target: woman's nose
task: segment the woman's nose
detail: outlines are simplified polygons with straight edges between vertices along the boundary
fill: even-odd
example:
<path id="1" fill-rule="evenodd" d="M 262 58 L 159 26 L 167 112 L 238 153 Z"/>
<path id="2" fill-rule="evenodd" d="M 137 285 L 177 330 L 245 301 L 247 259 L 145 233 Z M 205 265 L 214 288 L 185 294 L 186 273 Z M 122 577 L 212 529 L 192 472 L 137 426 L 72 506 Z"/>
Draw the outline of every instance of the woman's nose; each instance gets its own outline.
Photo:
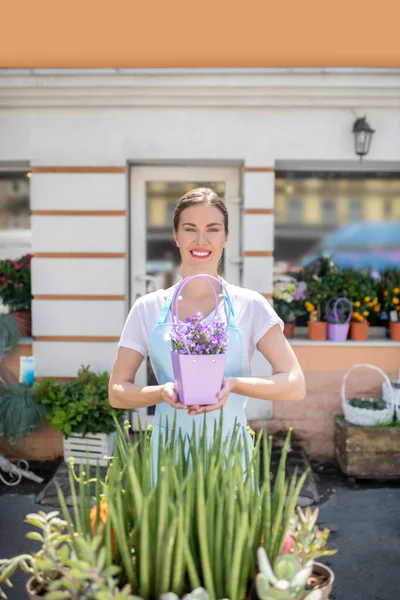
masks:
<path id="1" fill-rule="evenodd" d="M 205 243 L 206 239 L 206 233 L 199 230 L 197 236 L 197 242 L 200 244 Z"/>

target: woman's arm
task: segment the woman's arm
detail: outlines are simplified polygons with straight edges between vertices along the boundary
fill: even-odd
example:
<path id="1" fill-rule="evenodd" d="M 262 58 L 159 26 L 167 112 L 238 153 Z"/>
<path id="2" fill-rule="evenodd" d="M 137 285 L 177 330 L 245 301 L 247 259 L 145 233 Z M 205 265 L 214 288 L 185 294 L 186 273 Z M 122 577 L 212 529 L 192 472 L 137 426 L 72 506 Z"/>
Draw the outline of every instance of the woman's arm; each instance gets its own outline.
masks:
<path id="1" fill-rule="evenodd" d="M 140 386 L 135 383 L 136 374 L 144 358 L 142 354 L 135 350 L 121 346 L 114 361 L 110 376 L 108 390 L 109 402 L 112 407 L 119 409 L 131 410 L 155 405 L 163 402 L 167 402 L 173 407 L 177 409 L 187 409 L 187 407 L 178 402 L 174 383 L 170 382 L 163 385 L 145 386 Z"/>
<path id="2" fill-rule="evenodd" d="M 228 378 L 232 386 L 231 392 L 250 397 L 268 400 L 288 400 L 295 401 L 304 399 L 306 393 L 305 378 L 294 352 L 283 333 L 279 325 L 273 325 L 258 342 L 257 347 L 273 368 L 273 375 L 266 377 L 248 377 Z"/>
<path id="3" fill-rule="evenodd" d="M 114 361 L 110 376 L 108 389 L 110 405 L 115 408 L 122 409 L 134 409 L 148 407 L 159 403 L 163 401 L 162 395 L 163 385 L 151 386 L 140 386 L 135 383 L 136 374 L 144 358 L 142 354 L 135 350 L 121 346 Z"/>

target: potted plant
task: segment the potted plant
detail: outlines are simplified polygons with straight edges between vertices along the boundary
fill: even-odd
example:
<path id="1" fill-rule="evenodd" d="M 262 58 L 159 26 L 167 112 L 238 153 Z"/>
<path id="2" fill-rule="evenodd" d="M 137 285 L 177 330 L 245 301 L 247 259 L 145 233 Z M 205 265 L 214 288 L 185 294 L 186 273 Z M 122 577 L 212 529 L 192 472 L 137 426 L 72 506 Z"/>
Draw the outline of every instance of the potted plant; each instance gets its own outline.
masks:
<path id="1" fill-rule="evenodd" d="M 196 275 L 184 279 L 176 289 L 172 300 L 173 312 L 173 325 L 171 331 L 172 348 L 171 356 L 177 393 L 180 402 L 187 405 L 206 404 L 214 404 L 218 401 L 216 397 L 223 384 L 228 337 L 227 333 L 230 314 L 230 301 L 227 295 L 228 307 L 226 311 L 226 323 L 219 321 L 216 314 L 214 321 L 210 324 L 205 323 L 202 314 L 198 313 L 187 319 L 183 325 L 178 320 L 178 298 L 184 287 L 191 281 L 196 278 L 204 279 L 210 286 L 214 294 L 217 308 L 218 300 L 214 287 L 209 279 L 215 280 L 220 283 L 218 279 L 208 275 Z"/>
<path id="2" fill-rule="evenodd" d="M 113 600 L 133 600 L 137 597 L 131 593 L 131 589 L 128 584 L 121 590 L 117 587 L 119 568 L 105 561 L 104 551 L 101 547 L 101 540 L 98 536 L 92 539 L 86 539 L 77 532 L 72 537 L 66 530 L 68 523 L 58 517 L 59 513 L 55 511 L 47 514 L 42 511 L 26 515 L 25 522 L 36 527 L 39 531 L 29 532 L 26 537 L 41 543 L 39 551 L 20 555 L 9 559 L 0 559 L 0 595 L 4 598 L 8 598 L 1 588 L 1 584 L 12 586 L 11 578 L 18 568 L 31 575 L 26 586 L 28 595 L 31 600 L 38 600 L 43 597 L 54 598 L 93 598 L 101 597 Z"/>
<path id="3" fill-rule="evenodd" d="M 27 585 L 27 591 L 31 600 L 39 600 L 48 590 L 49 584 L 61 575 L 57 566 L 61 552 L 66 545 L 66 552 L 70 544 L 70 536 L 66 532 L 67 522 L 58 517 L 59 511 L 47 513 L 40 511 L 39 512 L 26 515 L 25 522 L 40 530 L 29 532 L 26 537 L 41 543 L 41 547 L 37 552 L 22 554 L 12 558 L 0 559 L 0 593 L 3 598 L 8 598 L 1 588 L 2 584 L 12 587 L 11 578 L 18 568 L 31 575 Z"/>
<path id="4" fill-rule="evenodd" d="M 31 285 L 31 264 L 32 254 L 27 254 L 16 260 L 4 259 L 0 261 L 0 297 L 4 305 L 8 307 L 11 314 L 15 320 L 21 337 L 31 336 L 31 304 L 32 300 Z"/>
<path id="5" fill-rule="evenodd" d="M 365 341 L 368 335 L 369 317 L 372 312 L 378 313 L 381 309 L 377 295 L 376 284 L 369 270 L 356 271 L 348 269 L 343 272 L 346 284 L 346 295 L 353 304 L 353 311 L 350 326 L 350 339 L 354 341 Z"/>
<path id="6" fill-rule="evenodd" d="M 305 300 L 304 307 L 309 314 L 308 331 L 310 340 L 319 341 L 324 341 L 327 337 L 327 322 L 323 320 L 324 316 L 323 311 L 330 293 L 330 290 L 325 278 L 319 277 L 317 275 L 313 275 L 312 279 L 307 282 L 307 287 L 305 291 Z"/>
<path id="7" fill-rule="evenodd" d="M 74 466 L 70 464 L 70 475 L 79 481 L 79 502 L 72 485 L 73 511 L 71 516 L 61 489 L 58 494 L 72 536 L 75 530 L 84 537 L 101 536 L 107 560 L 120 568 L 120 582 L 127 583 L 145 600 L 149 600 L 170 592 L 181 598 L 192 590 L 205 587 L 210 599 L 225 598 L 240 600 L 247 597 L 253 585 L 257 564 L 257 549 L 262 544 L 272 561 L 281 554 L 285 537 L 299 494 L 308 472 L 299 477 L 294 473 L 289 482 L 286 478 L 285 463 L 290 441 L 290 432 L 286 438 L 277 475 L 272 483 L 270 469 L 272 440 L 260 432 L 252 448 L 243 454 L 243 443 L 248 444 L 248 433 L 238 425 L 231 440 L 222 440 L 223 416 L 221 412 L 221 419 L 211 442 L 205 424 L 200 434 L 183 439 L 175 434 L 175 423 L 170 423 L 160 441 L 156 464 L 150 439 L 151 431 L 140 432 L 137 441 L 133 442 L 129 435 L 129 423 L 123 430 L 117 425 L 117 438 L 106 481 L 97 480 L 95 501 L 92 507 L 89 480 L 80 467 L 79 477 L 73 473 Z M 262 472 L 264 479 L 260 483 L 260 453 L 262 448 L 264 457 Z M 156 481 L 151 475 L 155 469 L 157 473 Z M 235 496 L 237 491 L 240 501 Z"/>
<path id="8" fill-rule="evenodd" d="M 382 307 L 388 315 L 389 321 L 390 336 L 393 341 L 400 341 L 400 270 L 396 269 L 391 269 L 384 272 L 379 283 L 379 296 Z"/>
<path id="9" fill-rule="evenodd" d="M 307 285 L 302 281 L 297 282 L 291 277 L 286 279 L 275 279 L 272 296 L 274 309 L 277 313 L 284 323 L 284 334 L 288 339 L 293 338 L 294 334 L 296 318 L 303 313 L 303 302 L 305 298 L 304 293 Z"/>
<path id="10" fill-rule="evenodd" d="M 343 412 L 346 422 L 356 425 L 372 426 L 378 424 L 387 425 L 393 422 L 395 412 L 394 395 L 390 381 L 387 375 L 377 366 L 366 364 L 355 364 L 344 374 L 341 390 L 341 396 Z M 361 368 L 368 368 L 377 371 L 383 378 L 387 385 L 388 394 L 386 398 L 364 397 L 355 397 L 347 398 L 346 393 L 346 385 L 349 375 L 356 369 Z"/>
<path id="11" fill-rule="evenodd" d="M 297 505 L 295 515 L 293 516 L 290 524 L 289 535 L 292 541 L 291 551 L 299 560 L 302 565 L 305 565 L 312 561 L 312 566 L 311 573 L 307 581 L 306 590 L 321 590 L 320 600 L 328 600 L 331 592 L 334 580 L 334 575 L 331 569 L 325 565 L 316 561 L 319 557 L 336 555 L 337 550 L 328 548 L 327 543 L 330 532 L 326 527 L 322 530 L 318 527 L 317 522 L 319 512 L 318 508 L 313 509 L 309 506 L 303 511 L 301 507 Z"/>
<path id="12" fill-rule="evenodd" d="M 328 339 L 331 341 L 345 341 L 348 335 L 350 326 L 350 321 L 352 314 L 352 303 L 345 297 L 336 297 L 327 301 L 325 317 L 328 323 Z"/>
<path id="13" fill-rule="evenodd" d="M 35 383 L 33 388 L 36 402 L 44 406 L 46 410 L 46 418 L 54 427 L 58 431 L 62 432 L 64 437 L 64 457 L 66 461 L 73 455 L 77 462 L 89 460 L 91 464 L 108 465 L 104 457 L 112 454 L 112 450 L 115 437 L 115 430 L 114 417 L 122 420 L 122 413 L 110 406 L 108 399 L 108 384 L 109 376 L 108 372 L 96 373 L 90 370 L 89 366 L 82 366 L 78 372 L 77 378 L 71 381 L 60 382 L 53 379 L 45 379 Z"/>

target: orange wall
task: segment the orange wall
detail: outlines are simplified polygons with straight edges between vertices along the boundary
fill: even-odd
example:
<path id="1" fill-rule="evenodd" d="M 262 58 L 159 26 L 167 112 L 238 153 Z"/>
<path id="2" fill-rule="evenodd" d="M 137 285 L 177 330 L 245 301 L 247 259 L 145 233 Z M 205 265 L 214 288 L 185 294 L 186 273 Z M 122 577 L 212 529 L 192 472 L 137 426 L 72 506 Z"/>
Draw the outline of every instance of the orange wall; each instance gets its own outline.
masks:
<path id="1" fill-rule="evenodd" d="M 306 378 L 307 392 L 305 400 L 300 402 L 274 402 L 273 420 L 251 422 L 253 429 L 265 425 L 270 432 L 286 431 L 293 426 L 293 435 L 302 441 L 306 452 L 310 455 L 326 458 L 334 458 L 334 419 L 337 414 L 342 414 L 341 395 L 341 388 L 343 377 L 350 367 L 357 363 L 372 364 L 379 367 L 393 379 L 397 377 L 400 366 L 400 345 L 388 343 L 384 346 L 353 346 L 292 345 Z M 370 369 L 356 369 L 349 375 L 346 385 L 346 398 L 350 395 L 381 395 L 382 376 L 377 372 Z"/>

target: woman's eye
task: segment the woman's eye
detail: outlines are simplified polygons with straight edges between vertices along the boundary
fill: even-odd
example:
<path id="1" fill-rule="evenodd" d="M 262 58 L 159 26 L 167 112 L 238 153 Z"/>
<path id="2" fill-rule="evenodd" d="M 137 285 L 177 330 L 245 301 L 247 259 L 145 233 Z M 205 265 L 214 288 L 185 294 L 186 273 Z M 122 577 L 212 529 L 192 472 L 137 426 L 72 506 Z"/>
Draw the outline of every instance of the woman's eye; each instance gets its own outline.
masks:
<path id="1" fill-rule="evenodd" d="M 196 230 L 193 228 L 187 228 L 186 227 L 185 232 L 193 232 Z"/>
<path id="2" fill-rule="evenodd" d="M 209 232 L 219 232 L 219 229 L 213 228 L 214 229 L 210 229 Z"/>

